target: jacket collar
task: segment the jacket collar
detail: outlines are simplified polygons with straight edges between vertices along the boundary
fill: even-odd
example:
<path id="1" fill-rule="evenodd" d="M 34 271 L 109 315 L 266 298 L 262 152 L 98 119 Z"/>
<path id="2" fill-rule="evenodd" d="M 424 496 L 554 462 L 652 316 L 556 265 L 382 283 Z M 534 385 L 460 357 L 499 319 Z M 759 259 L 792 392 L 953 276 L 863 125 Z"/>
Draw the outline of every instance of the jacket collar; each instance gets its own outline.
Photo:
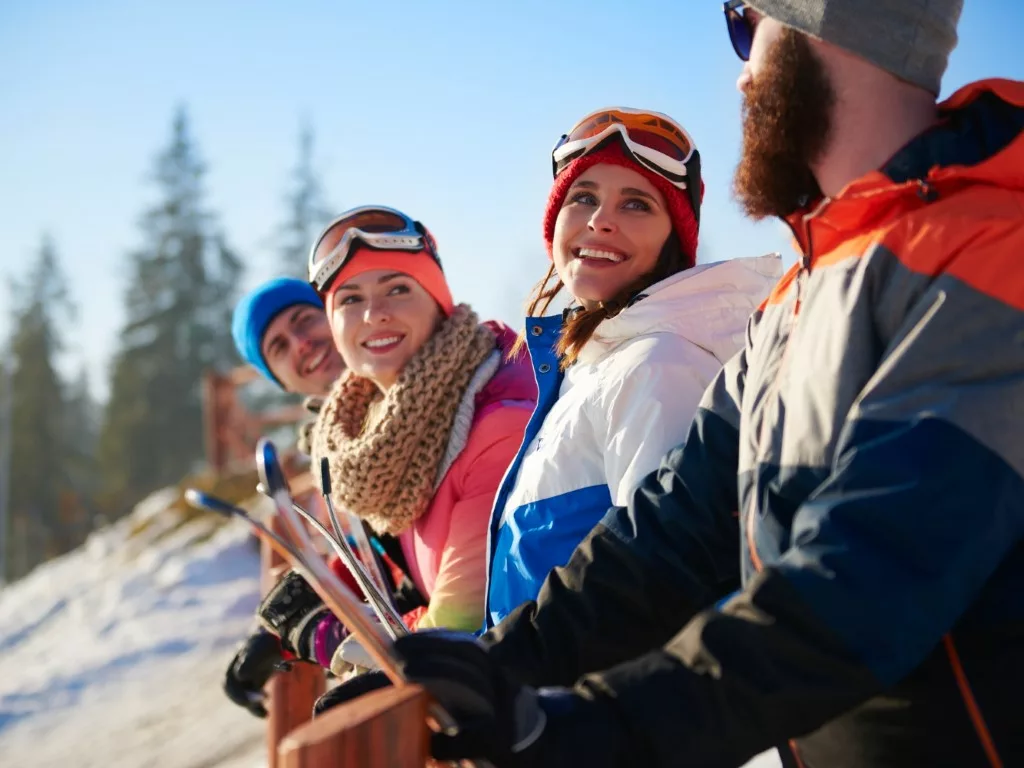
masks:
<path id="1" fill-rule="evenodd" d="M 809 254 L 808 234 L 812 223 L 815 231 L 813 256 L 830 251 L 837 242 L 848 238 L 849 234 L 920 208 L 959 188 L 973 184 L 992 184 L 1024 190 L 1024 137 L 1024 83 L 1010 80 L 990 79 L 968 85 L 940 104 L 938 122 L 904 146 L 881 168 L 853 181 L 834 198 L 810 201 L 787 219 L 802 253 Z"/>
<path id="2" fill-rule="evenodd" d="M 781 258 L 777 253 L 756 258 L 744 258 L 697 266 L 674 275 L 651 286 L 619 314 L 602 322 L 580 352 L 578 359 L 581 364 L 597 362 L 625 342 L 642 335 L 666 333 L 682 337 L 703 348 L 723 362 L 738 348 L 747 320 L 782 274 Z"/>

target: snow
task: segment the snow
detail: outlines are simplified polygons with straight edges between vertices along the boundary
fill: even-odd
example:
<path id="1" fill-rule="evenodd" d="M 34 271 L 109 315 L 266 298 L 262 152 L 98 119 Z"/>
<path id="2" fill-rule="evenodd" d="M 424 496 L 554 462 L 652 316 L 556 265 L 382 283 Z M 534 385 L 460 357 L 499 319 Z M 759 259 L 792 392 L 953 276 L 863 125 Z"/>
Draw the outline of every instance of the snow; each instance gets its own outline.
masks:
<path id="1" fill-rule="evenodd" d="M 237 645 L 251 629 L 258 600 L 259 559 L 247 526 L 241 521 L 224 522 L 201 516 L 184 525 L 168 507 L 179 496 L 176 489 L 164 489 L 142 501 L 130 516 L 91 536 L 80 549 L 40 566 L 24 579 L 0 591 L 0 753 L 3 765 L 43 768 L 258 768 L 266 766 L 265 725 L 225 698 L 220 681 Z M 747 768 L 773 768 L 780 765 L 773 752 L 749 762 Z"/>
<path id="2" fill-rule="evenodd" d="M 173 531 L 180 520 L 166 509 L 178 492 L 168 488 L 149 497 L 128 517 L 93 535 L 80 549 L 42 565 L 24 579 L 0 591 L 0 753 L 3 764 L 31 767 L 178 768 L 255 768 L 266 765 L 265 724 L 229 702 L 219 684 L 235 647 L 251 628 L 258 599 L 259 558 L 246 525 L 238 520 L 219 525 L 209 517 L 199 517 Z"/>

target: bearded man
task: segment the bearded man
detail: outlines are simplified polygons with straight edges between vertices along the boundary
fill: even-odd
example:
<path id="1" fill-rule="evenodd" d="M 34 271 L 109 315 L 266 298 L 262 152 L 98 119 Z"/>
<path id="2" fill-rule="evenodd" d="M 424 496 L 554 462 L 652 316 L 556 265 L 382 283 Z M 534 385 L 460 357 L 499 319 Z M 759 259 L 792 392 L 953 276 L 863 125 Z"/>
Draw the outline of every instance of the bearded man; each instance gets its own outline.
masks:
<path id="1" fill-rule="evenodd" d="M 806 768 L 1024 765 L 1020 691 L 1024 685 L 1024 122 L 1024 84 L 1003 79 L 978 82 L 935 104 L 948 55 L 955 45 L 962 0 L 732 0 L 724 5 L 733 47 L 743 60 L 744 147 L 735 182 L 737 196 L 750 217 L 782 217 L 792 229 L 802 257 L 749 322 L 746 347 L 712 382 L 687 438 L 638 489 L 628 507 L 612 508 L 564 566 L 551 572 L 537 600 L 522 606 L 482 639 L 418 634 L 396 642 L 409 678 L 424 685 L 460 724 L 460 733 L 433 737 L 434 756 L 487 758 L 498 766 L 735 766 L 771 745 L 788 742 Z"/>

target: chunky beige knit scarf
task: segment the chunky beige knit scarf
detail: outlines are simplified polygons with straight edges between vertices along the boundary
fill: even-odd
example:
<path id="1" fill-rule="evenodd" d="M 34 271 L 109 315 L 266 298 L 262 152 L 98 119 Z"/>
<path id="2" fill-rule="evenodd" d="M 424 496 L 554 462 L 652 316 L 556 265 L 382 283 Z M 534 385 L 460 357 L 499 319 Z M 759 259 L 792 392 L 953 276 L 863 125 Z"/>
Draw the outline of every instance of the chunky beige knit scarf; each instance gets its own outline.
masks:
<path id="1" fill-rule="evenodd" d="M 311 435 L 313 467 L 318 467 L 322 457 L 328 457 L 334 503 L 367 521 L 377 532 L 398 534 L 427 510 L 439 479 L 439 469 L 448 462 L 450 437 L 460 404 L 479 369 L 496 351 L 496 339 L 468 306 L 460 304 L 401 371 L 395 384 L 383 393 L 371 381 L 348 372 L 337 381 L 322 406 Z"/>

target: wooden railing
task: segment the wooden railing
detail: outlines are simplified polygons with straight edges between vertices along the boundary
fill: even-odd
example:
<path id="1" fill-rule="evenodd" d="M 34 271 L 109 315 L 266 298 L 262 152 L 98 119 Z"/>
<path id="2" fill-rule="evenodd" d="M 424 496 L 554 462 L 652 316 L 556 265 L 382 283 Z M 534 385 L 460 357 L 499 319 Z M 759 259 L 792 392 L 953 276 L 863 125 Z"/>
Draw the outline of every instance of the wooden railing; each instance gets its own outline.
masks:
<path id="1" fill-rule="evenodd" d="M 325 673 L 314 665 L 299 663 L 293 665 L 289 671 L 275 674 L 270 680 L 266 689 L 268 700 L 267 734 L 268 768 L 279 768 L 282 764 L 278 758 L 278 746 L 288 734 L 311 719 L 313 705 L 317 697 L 325 691 Z M 264 593 L 277 581 L 288 566 L 264 540 L 261 552 L 262 571 L 261 576 L 261 586 Z M 283 534 L 283 526 L 275 515 L 267 523 L 274 533 Z"/>
<path id="2" fill-rule="evenodd" d="M 344 705 L 333 708 L 316 719 L 292 731 L 279 745 L 276 765 L 280 768 L 326 768 L 336 766 L 350 766 L 354 768 L 423 768 L 428 762 L 428 733 L 425 725 L 427 697 L 423 689 L 412 685 L 399 688 L 390 687 L 370 693 Z"/>

